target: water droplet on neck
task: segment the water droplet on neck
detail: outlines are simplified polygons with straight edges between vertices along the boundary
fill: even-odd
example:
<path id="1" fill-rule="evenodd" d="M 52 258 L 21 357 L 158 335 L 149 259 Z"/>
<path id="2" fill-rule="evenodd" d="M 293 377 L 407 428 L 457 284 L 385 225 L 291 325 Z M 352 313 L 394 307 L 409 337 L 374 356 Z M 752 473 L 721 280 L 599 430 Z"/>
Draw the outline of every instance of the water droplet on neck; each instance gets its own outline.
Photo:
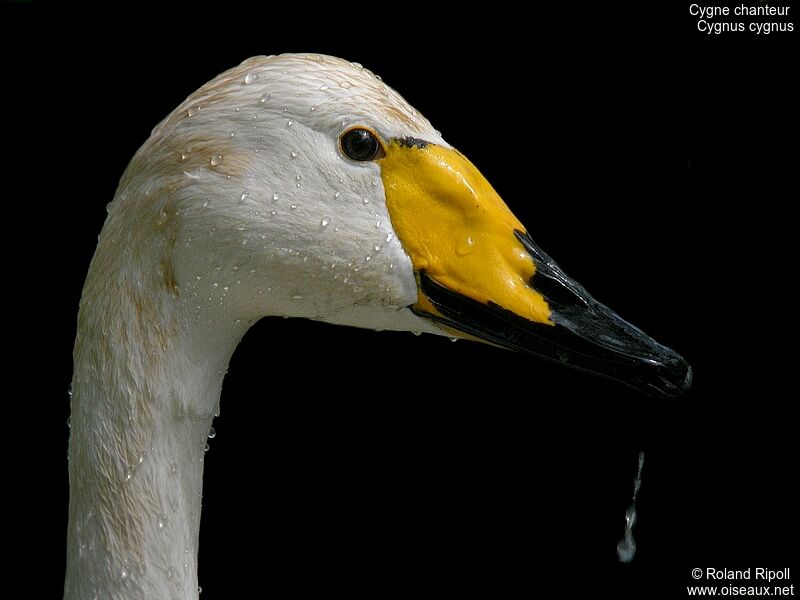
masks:
<path id="1" fill-rule="evenodd" d="M 278 201 L 279 199 L 279 193 L 277 192 L 273 192 L 272 197 L 273 201 Z"/>
<path id="2" fill-rule="evenodd" d="M 249 195 L 249 193 L 247 190 L 243 190 L 241 193 L 240 198 L 240 202 L 244 202 L 248 199 Z"/>
<path id="3" fill-rule="evenodd" d="M 246 84 L 251 84 L 257 80 L 258 79 L 258 75 L 254 72 L 250 72 L 245 75 L 244 82 Z"/>
<path id="4" fill-rule="evenodd" d="M 343 88 L 346 89 L 352 88 L 352 83 L 351 83 L 347 81 L 341 81 L 339 85 Z"/>
<path id="5" fill-rule="evenodd" d="M 330 219 L 327 217 L 323 217 L 320 222 L 321 227 L 324 228 L 328 226 L 330 222 Z"/>
<path id="6" fill-rule="evenodd" d="M 165 526 L 166 522 L 166 516 L 162 514 L 162 515 L 159 516 L 158 521 L 158 528 L 162 530 Z"/>
<path id="7" fill-rule="evenodd" d="M 336 193 L 335 191 L 334 198 L 336 199 L 340 198 L 341 194 L 341 193 L 337 191 Z"/>
<path id="8" fill-rule="evenodd" d="M 298 153 L 297 151 L 292 151 L 290 154 L 291 158 L 297 158 L 299 154 Z"/>

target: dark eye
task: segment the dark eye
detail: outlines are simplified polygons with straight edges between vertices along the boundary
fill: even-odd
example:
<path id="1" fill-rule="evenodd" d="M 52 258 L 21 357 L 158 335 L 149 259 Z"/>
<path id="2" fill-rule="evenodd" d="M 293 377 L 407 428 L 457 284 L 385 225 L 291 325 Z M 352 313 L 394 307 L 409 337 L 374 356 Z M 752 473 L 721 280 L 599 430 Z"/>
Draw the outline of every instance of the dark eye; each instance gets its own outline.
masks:
<path id="1" fill-rule="evenodd" d="M 356 161 L 368 161 L 373 160 L 382 156 L 383 152 L 381 145 L 377 138 L 371 131 L 361 128 L 355 128 L 347 131 L 341 136 L 340 141 L 342 150 L 347 157 Z"/>

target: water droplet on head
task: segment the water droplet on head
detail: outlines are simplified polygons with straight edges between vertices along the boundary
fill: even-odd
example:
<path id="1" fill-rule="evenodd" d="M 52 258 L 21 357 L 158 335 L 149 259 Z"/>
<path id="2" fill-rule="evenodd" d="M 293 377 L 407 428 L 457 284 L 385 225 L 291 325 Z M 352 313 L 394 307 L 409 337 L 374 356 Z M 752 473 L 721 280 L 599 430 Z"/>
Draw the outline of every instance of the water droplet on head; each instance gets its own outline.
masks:
<path id="1" fill-rule="evenodd" d="M 258 75 L 254 72 L 250 72 L 245 75 L 244 82 L 246 84 L 250 84 L 254 82 L 258 79 Z"/>
<path id="2" fill-rule="evenodd" d="M 268 92 L 262 95 L 260 99 L 260 103 L 264 103 L 268 101 L 271 97 L 271 94 Z"/>
<path id="3" fill-rule="evenodd" d="M 243 190 L 241 193 L 240 198 L 240 202 L 245 202 L 249 196 L 249 192 L 247 190 Z"/>
<path id="4" fill-rule="evenodd" d="M 330 221 L 331 220 L 327 217 L 323 217 L 320 222 L 321 227 L 325 228 L 326 227 L 329 225 Z"/>
<path id="5" fill-rule="evenodd" d="M 191 106 L 187 109 L 187 113 L 189 117 L 192 117 L 196 115 L 199 111 L 199 107 L 195 105 L 196 106 Z"/>
<path id="6" fill-rule="evenodd" d="M 290 154 L 291 158 L 297 158 L 298 156 L 298 152 L 296 151 L 292 151 Z"/>
<path id="7" fill-rule="evenodd" d="M 277 192 L 273 192 L 272 197 L 273 201 L 278 201 L 279 197 L 279 193 Z"/>
<path id="8" fill-rule="evenodd" d="M 298 205 L 297 203 L 292 203 L 290 206 L 290 208 L 294 210 L 295 209 L 299 206 Z"/>
<path id="9" fill-rule="evenodd" d="M 339 85 L 343 88 L 346 89 L 352 88 L 352 83 L 351 83 L 347 81 L 341 81 Z"/>
<path id="10" fill-rule="evenodd" d="M 287 126 L 289 127 L 293 125 L 293 120 L 289 119 L 291 120 L 287 120 Z"/>
<path id="11" fill-rule="evenodd" d="M 321 91 L 325 91 L 329 89 L 329 86 L 323 84 L 319 89 Z"/>
<path id="12" fill-rule="evenodd" d="M 247 228 L 246 227 L 244 224 L 241 224 L 237 225 L 237 230 L 242 231 L 243 231 Z"/>
<path id="13" fill-rule="evenodd" d="M 223 156 L 220 154 L 213 154 L 210 160 L 210 164 L 213 166 L 218 166 L 223 160 Z"/>
<path id="14" fill-rule="evenodd" d="M 166 522 L 166 516 L 162 514 L 162 515 L 159 516 L 158 521 L 158 528 L 162 530 L 165 526 Z"/>
<path id="15" fill-rule="evenodd" d="M 341 193 L 337 191 L 336 193 L 335 191 L 334 198 L 338 199 L 339 197 L 340 199 Z"/>

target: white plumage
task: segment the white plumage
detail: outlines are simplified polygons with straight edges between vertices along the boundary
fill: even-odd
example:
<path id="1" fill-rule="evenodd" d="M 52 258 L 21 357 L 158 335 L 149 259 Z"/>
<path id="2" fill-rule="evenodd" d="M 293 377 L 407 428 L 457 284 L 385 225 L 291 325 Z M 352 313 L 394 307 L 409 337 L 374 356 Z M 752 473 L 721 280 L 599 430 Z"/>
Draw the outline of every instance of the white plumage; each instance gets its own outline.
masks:
<path id="1" fill-rule="evenodd" d="M 126 170 L 108 214 L 83 291 L 74 356 L 70 453 L 71 498 L 65 599 L 196 598 L 196 563 L 204 449 L 228 360 L 248 326 L 264 315 L 283 315 L 372 328 L 440 332 L 407 309 L 418 297 L 411 263 L 391 227 L 378 165 L 344 160 L 337 147 L 340 132 L 356 122 L 370 127 L 383 137 L 416 136 L 447 146 L 426 119 L 365 68 L 328 56 L 285 55 L 252 58 L 203 86 L 155 128 Z"/>

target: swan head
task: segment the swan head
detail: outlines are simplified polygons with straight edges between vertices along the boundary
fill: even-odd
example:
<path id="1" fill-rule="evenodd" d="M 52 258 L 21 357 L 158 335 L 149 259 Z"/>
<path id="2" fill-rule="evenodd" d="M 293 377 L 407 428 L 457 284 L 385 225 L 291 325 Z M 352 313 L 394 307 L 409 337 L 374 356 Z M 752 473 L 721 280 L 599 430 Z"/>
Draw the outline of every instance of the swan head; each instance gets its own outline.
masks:
<path id="1" fill-rule="evenodd" d="M 506 348 L 536 354 L 609 377 L 656 395 L 675 396 L 688 387 L 692 372 L 684 360 L 597 302 L 542 252 L 479 171 L 418 112 L 366 68 L 333 57 L 314 55 L 282 55 L 249 59 L 203 86 L 160 123 L 134 158 L 122 180 L 103 235 L 127 246 L 125 253 L 153 253 L 163 294 L 177 298 L 195 318 L 249 323 L 268 315 L 308 318 L 358 327 L 419 331 L 475 339 Z M 148 234 L 132 239 L 131 218 Z"/>

